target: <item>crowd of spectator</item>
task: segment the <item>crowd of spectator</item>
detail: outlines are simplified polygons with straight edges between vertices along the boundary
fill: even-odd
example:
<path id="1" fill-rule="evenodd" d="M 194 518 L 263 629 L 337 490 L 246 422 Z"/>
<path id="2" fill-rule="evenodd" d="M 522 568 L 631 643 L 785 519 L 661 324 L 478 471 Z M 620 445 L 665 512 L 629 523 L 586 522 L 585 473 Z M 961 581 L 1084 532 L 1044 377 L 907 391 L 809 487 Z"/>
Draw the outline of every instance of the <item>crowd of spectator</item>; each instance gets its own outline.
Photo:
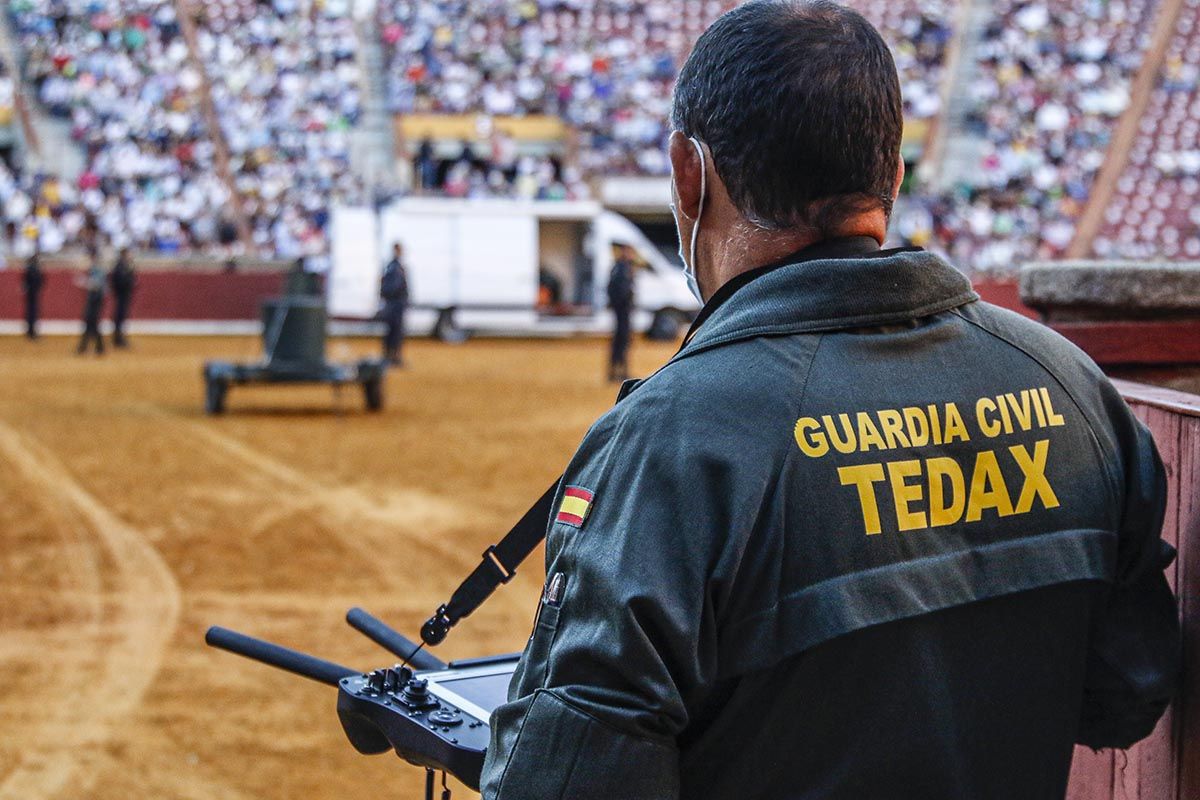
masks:
<path id="1" fill-rule="evenodd" d="M 975 110 L 970 122 L 986 144 L 983 159 L 969 174 L 969 180 L 950 195 L 926 198 L 919 213 L 929 221 L 922 229 L 958 262 L 981 271 L 1010 269 L 1024 260 L 1060 258 L 1068 248 L 1119 119 L 1130 103 L 1130 86 L 1143 60 L 1159 5 L 1159 0 L 996 0 L 980 49 L 974 93 Z"/>
<path id="2" fill-rule="evenodd" d="M 696 36 L 719 15 L 736 4 L 726 0 L 401 0 L 379 3 L 380 29 L 386 53 L 389 104 L 396 113 L 439 113 L 502 116 L 552 115 L 569 123 L 578 138 L 573 167 L 580 176 L 624 174 L 663 175 L 670 171 L 665 155 L 671 91 L 676 73 Z M 939 82 L 955 4 L 952 0 L 861 0 L 852 3 L 882 28 L 894 47 L 906 99 L 906 113 L 912 118 L 932 118 L 940 112 Z M 521 172 L 551 180 L 550 191 L 571 194 L 570 181 L 554 180 L 561 172 L 544 161 Z M 496 175 L 512 171 L 512 163 L 483 170 L 481 188 L 502 189 L 506 183 Z"/>
<path id="3" fill-rule="evenodd" d="M 16 230 L 38 229 L 45 247 L 64 239 L 73 240 L 84 217 L 118 247 L 128 246 L 172 252 L 219 246 L 227 227 L 222 218 L 228 211 L 229 193 L 216 174 L 214 145 L 199 108 L 200 75 L 189 62 L 174 4 L 157 0 L 13 0 L 8 10 L 25 58 L 24 72 L 43 108 L 69 122 L 72 134 L 85 154 L 84 170 L 75 184 L 35 174 L 16 180 L 6 175 L 11 191 L 24 197 L 11 202 L 14 209 L 28 209 L 23 217 L 6 219 Z"/>
<path id="4" fill-rule="evenodd" d="M 217 117 L 230 153 L 233 178 L 256 251 L 285 258 L 316 255 L 327 250 L 326 233 L 329 205 L 335 201 L 362 202 L 366 195 L 363 183 L 351 168 L 352 130 L 362 115 L 361 72 L 356 56 L 358 36 L 348 3 L 318 3 L 289 0 L 210 0 L 197 6 L 199 51 L 208 75 Z"/>
<path id="5" fill-rule="evenodd" d="M 12 0 L 7 9 L 33 95 L 45 110 L 66 120 L 85 157 L 78 181 L 23 171 L 9 159 L 0 170 L 0 202 L 19 247 L 53 249 L 90 232 L 120 246 L 169 252 L 243 253 L 293 258 L 327 252 L 328 210 L 333 202 L 370 202 L 373 176 L 358 175 L 351 161 L 355 129 L 364 114 L 363 36 L 377 37 L 383 50 L 388 111 L 399 114 L 469 114 L 479 118 L 479 135 L 469 141 L 411 141 L 413 191 L 459 197 L 586 198 L 594 176 L 668 174 L 665 149 L 672 81 L 693 40 L 732 0 L 378 0 L 372 19 L 356 22 L 350 0 L 211 0 L 186 6 L 170 0 Z M 1160 0 L 996 0 L 980 44 L 968 126 L 983 141 L 983 158 L 950 193 L 915 192 L 897 209 L 896 232 L 904 240 L 945 250 L 956 262 L 977 270 L 1006 269 L 1026 259 L 1061 257 L 1070 243 L 1146 49 Z M 958 0 L 848 0 L 881 29 L 893 46 L 909 121 L 939 117 L 948 44 L 961 7 Z M 518 141 L 492 124 L 497 117 L 557 117 L 572 131 L 568 146 Z M 1183 148 L 1147 156 L 1156 175 L 1200 180 L 1200 150 Z M 1192 98 L 1200 69 L 1186 52 L 1169 59 L 1159 91 Z M 194 8 L 195 38 L 189 43 L 178 8 Z M 12 87 L 0 77 L 0 106 L 11 103 Z"/>
<path id="6" fill-rule="evenodd" d="M 1182 7 L 1157 80 L 1130 151 L 1129 160 L 1118 180 L 1101 230 L 1093 245 L 1097 256 L 1138 259 L 1156 256 L 1200 260 L 1200 184 L 1200 0 L 1186 0 Z"/>
<path id="7" fill-rule="evenodd" d="M 16 128 L 18 124 L 16 104 L 17 98 L 17 84 L 14 76 L 8 64 L 0 59 L 0 161 L 7 165 L 14 164 L 16 144 Z"/>
<path id="8" fill-rule="evenodd" d="M 482 147 L 470 141 L 463 141 L 446 148 L 438 148 L 431 139 L 426 138 L 419 143 L 413 161 L 414 189 L 418 192 L 465 198 L 510 197 L 526 200 L 581 200 L 590 198 L 590 189 L 577 166 L 565 164 L 562 158 L 550 153 L 535 154 L 521 153 L 514 138 L 497 130 L 489 136 Z"/>
<path id="9" fill-rule="evenodd" d="M 82 219 L 116 245 L 170 252 L 242 252 L 237 220 L 248 231 L 250 251 L 288 258 L 325 251 L 328 208 L 332 200 L 366 201 L 364 182 L 351 167 L 351 132 L 362 114 L 359 36 L 348 2 L 333 0 L 215 0 L 194 4 L 197 36 L 191 53 L 175 2 L 168 0 L 13 0 L 8 10 L 24 59 L 24 73 L 43 109 L 66 120 L 85 155 L 85 169 L 76 184 L 9 170 L 8 185 L 23 197 L 12 208 L 28 208 L 26 219 L 8 219 L 14 230 L 45 229 L 43 247 L 74 237 Z M 513 196 L 535 199 L 587 198 L 589 177 L 605 174 L 666 174 L 664 148 L 672 80 L 693 38 L 732 3 L 727 0 L 525 0 L 397 0 L 378 3 L 378 31 L 385 53 L 391 110 L 495 116 L 547 114 L 561 118 L 575 133 L 571 152 L 529 152 L 499 131 L 464 144 L 419 142 L 414 155 L 414 189 L 456 196 Z M 937 82 L 949 30 L 950 0 L 927 3 L 865 0 L 864 11 L 891 33 L 904 81 L 907 114 L 929 118 L 938 112 Z M 202 84 L 207 78 L 215 115 L 205 115 Z M 54 185 L 55 202 L 29 194 Z"/>
<path id="10" fill-rule="evenodd" d="M 60 193 L 63 202 L 45 206 L 28 197 L 29 219 L 8 221 L 17 229 L 61 227 L 69 233 L 81 213 L 114 245 L 170 252 L 245 253 L 234 219 L 247 221 L 251 253 L 289 258 L 323 251 L 327 208 L 333 199 L 361 200 L 362 190 L 349 168 L 349 133 L 360 112 L 356 33 L 347 8 L 328 2 L 221 0 L 195 4 L 200 63 L 193 57 L 172 0 L 14 0 L 8 10 L 25 59 L 25 73 L 44 109 L 70 122 L 72 135 L 85 153 L 85 168 L 77 184 Z M 221 130 L 212 130 L 201 105 L 206 71 Z M 220 173 L 218 146 L 228 147 L 231 183 Z M 41 186 L 39 176 L 29 176 L 29 186 Z"/>

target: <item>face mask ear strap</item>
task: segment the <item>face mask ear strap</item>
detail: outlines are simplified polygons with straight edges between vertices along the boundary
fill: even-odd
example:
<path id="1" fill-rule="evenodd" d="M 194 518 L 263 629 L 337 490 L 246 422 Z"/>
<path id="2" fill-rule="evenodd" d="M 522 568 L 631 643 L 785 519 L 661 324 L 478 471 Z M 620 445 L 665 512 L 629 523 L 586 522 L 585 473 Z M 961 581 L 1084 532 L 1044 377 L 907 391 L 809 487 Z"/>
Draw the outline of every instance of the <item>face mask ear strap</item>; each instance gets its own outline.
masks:
<path id="1" fill-rule="evenodd" d="M 689 141 L 693 144 L 699 156 L 701 171 L 701 193 L 698 205 L 697 215 L 693 225 L 690 247 L 690 264 L 693 275 L 698 275 L 696 263 L 696 251 L 701 219 L 703 214 L 707 191 L 706 176 L 706 161 L 703 146 L 693 137 L 689 137 Z"/>
<path id="2" fill-rule="evenodd" d="M 693 137 L 689 137 L 689 140 L 693 145 L 699 157 L 701 170 L 701 193 L 697 216 L 697 222 L 702 215 L 707 192 L 706 169 L 706 159 L 703 148 L 699 141 Z"/>

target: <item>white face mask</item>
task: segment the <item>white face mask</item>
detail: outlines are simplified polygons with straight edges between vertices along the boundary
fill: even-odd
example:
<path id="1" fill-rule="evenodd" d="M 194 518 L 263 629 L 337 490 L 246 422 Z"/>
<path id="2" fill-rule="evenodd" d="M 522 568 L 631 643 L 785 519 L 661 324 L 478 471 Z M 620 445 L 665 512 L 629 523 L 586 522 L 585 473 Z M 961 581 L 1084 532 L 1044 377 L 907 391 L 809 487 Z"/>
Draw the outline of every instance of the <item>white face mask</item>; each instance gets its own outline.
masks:
<path id="1" fill-rule="evenodd" d="M 703 148 L 694 137 L 688 137 L 699 155 L 701 171 L 701 193 L 698 206 L 697 216 L 694 221 L 689 250 L 685 255 L 678 209 L 676 203 L 671 203 L 670 208 L 675 221 L 680 242 L 679 255 L 684 264 L 684 270 L 689 289 L 699 302 L 704 303 L 698 284 L 696 262 L 696 250 L 701 220 L 703 213 L 707 190 L 706 181 L 706 161 Z M 679 196 L 676 189 L 675 194 Z"/>

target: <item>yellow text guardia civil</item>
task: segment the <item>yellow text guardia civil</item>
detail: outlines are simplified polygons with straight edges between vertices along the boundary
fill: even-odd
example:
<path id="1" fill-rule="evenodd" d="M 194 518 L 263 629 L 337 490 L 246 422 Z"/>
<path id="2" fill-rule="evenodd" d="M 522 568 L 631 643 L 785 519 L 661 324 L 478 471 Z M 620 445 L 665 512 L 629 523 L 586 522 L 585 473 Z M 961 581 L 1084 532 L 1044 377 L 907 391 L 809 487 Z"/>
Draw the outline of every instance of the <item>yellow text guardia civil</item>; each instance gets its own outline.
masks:
<path id="1" fill-rule="evenodd" d="M 1030 512 L 1036 503 L 1049 510 L 1060 505 L 1045 473 L 1050 449 L 1051 438 L 1041 438 L 1031 448 L 1021 445 L 976 450 L 969 464 L 947 456 L 875 462 L 841 467 L 837 470 L 841 485 L 855 489 L 866 535 L 881 534 L 880 490 L 885 496 L 885 509 L 893 512 L 899 532 L 978 522 L 990 511 L 1001 517 Z M 973 434 L 956 402 L 800 418 L 794 428 L 796 443 L 807 457 L 818 459 L 834 451 L 843 454 L 916 448 L 971 441 Z M 989 440 L 1006 434 L 1061 427 L 1066 421 L 1055 411 L 1048 388 L 1037 387 L 979 398 L 968 413 L 977 439 Z M 1001 469 L 1001 459 L 1016 465 L 1022 475 L 1021 484 L 1014 495 Z"/>

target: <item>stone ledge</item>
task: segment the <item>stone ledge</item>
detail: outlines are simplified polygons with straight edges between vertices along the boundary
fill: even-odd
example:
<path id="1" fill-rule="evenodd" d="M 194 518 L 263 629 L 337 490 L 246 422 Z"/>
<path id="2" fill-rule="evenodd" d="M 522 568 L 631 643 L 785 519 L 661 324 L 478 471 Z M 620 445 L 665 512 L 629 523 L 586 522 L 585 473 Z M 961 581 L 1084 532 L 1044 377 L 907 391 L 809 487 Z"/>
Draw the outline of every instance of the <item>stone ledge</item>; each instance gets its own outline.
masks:
<path id="1" fill-rule="evenodd" d="M 1063 261 L 1027 264 L 1020 271 L 1020 292 L 1022 301 L 1052 319 L 1175 319 L 1200 317 L 1200 262 L 1137 262 Z"/>

